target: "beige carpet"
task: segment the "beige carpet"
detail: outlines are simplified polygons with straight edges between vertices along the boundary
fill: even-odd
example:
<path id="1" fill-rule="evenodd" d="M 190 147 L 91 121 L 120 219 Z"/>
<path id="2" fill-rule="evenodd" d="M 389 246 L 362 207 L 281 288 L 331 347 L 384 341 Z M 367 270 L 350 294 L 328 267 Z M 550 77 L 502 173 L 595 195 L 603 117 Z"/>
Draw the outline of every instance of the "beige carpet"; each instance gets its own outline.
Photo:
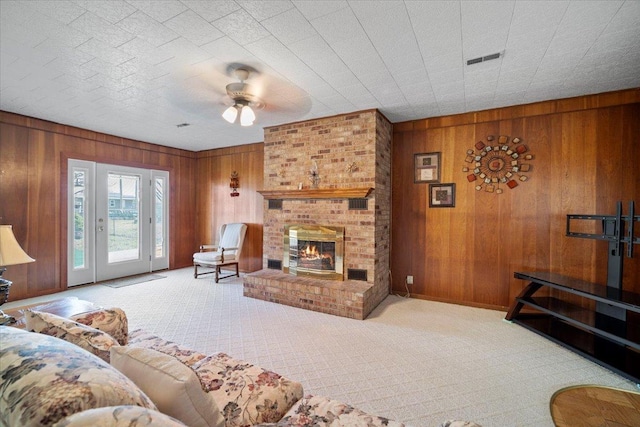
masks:
<path id="1" fill-rule="evenodd" d="M 162 272 L 165 278 L 117 289 L 96 285 L 82 287 L 49 297 L 8 303 L 3 308 L 71 295 L 105 306 L 119 306 L 127 312 L 131 329 L 140 327 L 205 353 L 221 351 L 264 367 L 301 382 L 307 393 L 327 396 L 344 401 L 369 412 L 402 421 L 411 426 L 435 426 L 447 419 L 454 418 L 474 420 L 485 427 L 524 426 L 553 426 L 549 411 L 549 398 L 559 388 L 579 384 L 596 384 L 635 390 L 633 383 L 519 326 L 505 322 L 503 312 L 390 296 L 363 322 L 243 297 L 241 279 L 226 279 L 215 285 L 212 277 L 193 279 L 191 268 Z"/>

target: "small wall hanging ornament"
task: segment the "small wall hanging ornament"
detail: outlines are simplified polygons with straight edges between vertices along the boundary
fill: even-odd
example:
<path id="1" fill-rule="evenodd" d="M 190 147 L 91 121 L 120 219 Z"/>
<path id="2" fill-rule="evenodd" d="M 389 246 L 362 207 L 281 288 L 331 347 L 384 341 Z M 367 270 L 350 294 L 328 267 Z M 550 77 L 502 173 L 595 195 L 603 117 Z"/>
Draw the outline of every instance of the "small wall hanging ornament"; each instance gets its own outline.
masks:
<path id="1" fill-rule="evenodd" d="M 515 137 L 510 140 L 509 136 L 503 135 L 496 137 L 490 134 L 485 141 L 478 141 L 472 149 L 467 150 L 465 161 L 470 165 L 462 167 L 463 172 L 467 173 L 467 180 L 474 185 L 476 190 L 499 194 L 503 193 L 505 186 L 511 189 L 516 188 L 519 184 L 528 180 L 528 173 L 532 171 L 532 166 L 530 162 L 534 159 L 534 155 L 530 153 L 528 148 L 523 142 L 522 138 Z"/>
<path id="2" fill-rule="evenodd" d="M 320 179 L 317 162 L 315 160 L 312 167 L 309 172 L 309 180 L 311 183 L 311 188 L 313 189 L 317 189 Z"/>
<path id="3" fill-rule="evenodd" d="M 239 186 L 239 179 L 238 174 L 235 170 L 231 173 L 230 182 L 230 188 L 232 188 L 232 192 L 230 194 L 231 197 L 238 197 L 239 195 L 239 191 L 238 193 L 237 189 Z"/>

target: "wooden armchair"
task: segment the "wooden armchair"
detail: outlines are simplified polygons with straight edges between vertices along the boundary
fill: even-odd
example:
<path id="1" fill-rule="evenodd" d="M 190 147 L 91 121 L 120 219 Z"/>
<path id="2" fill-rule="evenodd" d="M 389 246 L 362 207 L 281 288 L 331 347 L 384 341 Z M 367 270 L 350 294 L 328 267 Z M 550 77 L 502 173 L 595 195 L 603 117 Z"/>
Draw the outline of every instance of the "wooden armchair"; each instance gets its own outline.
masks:
<path id="1" fill-rule="evenodd" d="M 220 237 L 218 245 L 213 245 L 205 244 L 200 246 L 200 251 L 193 254 L 194 269 L 194 278 L 206 274 L 215 273 L 215 282 L 217 283 L 221 279 L 233 276 L 239 277 L 239 260 L 247 228 L 247 225 L 242 223 L 232 223 L 228 224 L 223 224 L 220 228 Z M 221 272 L 221 268 L 226 266 L 235 266 L 235 273 L 220 276 Z M 214 269 L 209 271 L 198 272 L 198 266 Z"/>

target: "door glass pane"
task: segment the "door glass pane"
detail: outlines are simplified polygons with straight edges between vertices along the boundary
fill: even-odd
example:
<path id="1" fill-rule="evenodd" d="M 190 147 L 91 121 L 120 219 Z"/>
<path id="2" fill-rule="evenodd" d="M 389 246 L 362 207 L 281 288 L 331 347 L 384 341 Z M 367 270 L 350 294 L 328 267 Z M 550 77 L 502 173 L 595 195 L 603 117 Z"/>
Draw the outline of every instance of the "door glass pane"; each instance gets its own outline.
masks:
<path id="1" fill-rule="evenodd" d="M 140 229 L 138 220 L 140 209 L 140 176 L 109 173 L 108 180 L 108 196 L 109 200 L 108 217 L 108 262 L 112 263 L 140 259 Z"/>
<path id="2" fill-rule="evenodd" d="M 155 210 L 154 214 L 155 224 L 154 223 L 155 231 L 154 255 L 157 259 L 165 256 L 164 251 L 164 242 L 165 238 L 164 233 L 164 179 L 160 178 L 155 178 L 154 193 L 155 197 L 154 204 Z"/>
<path id="3" fill-rule="evenodd" d="M 73 210 L 74 214 L 73 231 L 74 240 L 73 249 L 73 270 L 85 268 L 87 244 L 86 243 L 86 228 L 85 228 L 87 209 L 86 208 L 86 184 L 87 174 L 85 170 L 73 169 L 73 195 L 74 201 Z"/>

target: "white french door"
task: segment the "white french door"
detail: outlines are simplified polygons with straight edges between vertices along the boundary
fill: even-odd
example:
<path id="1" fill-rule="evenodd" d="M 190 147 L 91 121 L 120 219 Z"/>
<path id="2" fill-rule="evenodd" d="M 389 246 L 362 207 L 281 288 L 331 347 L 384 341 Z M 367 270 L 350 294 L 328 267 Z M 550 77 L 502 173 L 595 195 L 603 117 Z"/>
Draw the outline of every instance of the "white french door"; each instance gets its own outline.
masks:
<path id="1" fill-rule="evenodd" d="M 68 167 L 68 257 L 68 286 L 100 281 L 168 268 L 168 199 L 169 177 L 168 172 L 75 160 L 70 159 Z"/>

